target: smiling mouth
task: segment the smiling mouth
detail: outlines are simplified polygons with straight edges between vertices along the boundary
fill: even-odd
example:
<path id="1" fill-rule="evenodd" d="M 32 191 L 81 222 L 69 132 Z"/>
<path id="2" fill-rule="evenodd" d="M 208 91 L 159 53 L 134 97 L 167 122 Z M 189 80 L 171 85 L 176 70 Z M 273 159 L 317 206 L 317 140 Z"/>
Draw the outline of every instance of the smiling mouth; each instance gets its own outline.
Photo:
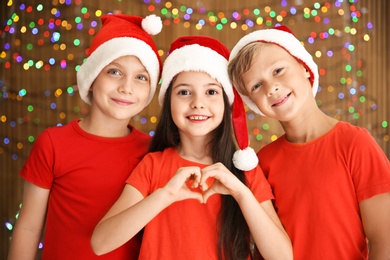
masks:
<path id="1" fill-rule="evenodd" d="M 115 99 L 113 99 L 114 102 L 118 104 L 127 106 L 133 104 L 133 102 L 125 100 Z"/>
<path id="2" fill-rule="evenodd" d="M 291 92 L 283 98 L 278 100 L 278 101 L 271 105 L 273 106 L 271 107 L 278 106 L 284 103 L 291 94 Z"/>
<path id="3" fill-rule="evenodd" d="M 199 121 L 207 120 L 209 117 L 207 116 L 188 116 L 188 117 L 190 120 Z"/>

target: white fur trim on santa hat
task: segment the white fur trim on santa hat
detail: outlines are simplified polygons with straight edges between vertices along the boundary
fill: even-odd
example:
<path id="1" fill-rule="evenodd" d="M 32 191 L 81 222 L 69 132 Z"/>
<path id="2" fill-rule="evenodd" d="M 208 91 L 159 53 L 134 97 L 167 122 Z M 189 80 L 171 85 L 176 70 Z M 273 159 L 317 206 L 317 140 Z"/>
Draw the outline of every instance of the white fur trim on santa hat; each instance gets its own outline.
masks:
<path id="1" fill-rule="evenodd" d="M 258 158 L 255 152 L 251 147 L 248 147 L 243 150 L 238 150 L 234 153 L 233 158 L 233 163 L 236 168 L 241 170 L 244 171 L 248 171 L 254 169 L 258 164 Z"/>
<path id="2" fill-rule="evenodd" d="M 234 100 L 234 96 L 231 83 L 228 76 L 227 67 L 228 60 L 210 48 L 195 44 L 184 46 L 175 50 L 169 54 L 164 63 L 162 75 L 162 83 L 158 98 L 160 106 L 161 104 L 162 106 L 166 90 L 174 77 L 181 72 L 188 71 L 193 71 L 204 72 L 208 74 L 222 85 L 231 105 Z"/>
<path id="3" fill-rule="evenodd" d="M 128 55 L 133 55 L 137 57 L 145 67 L 148 72 L 150 77 L 151 89 L 148 101 L 148 105 L 153 97 L 158 83 L 159 71 L 159 62 L 155 52 L 153 50 L 148 44 L 143 41 L 136 38 L 124 37 L 118 37 L 107 41 L 99 46 L 87 59 L 80 67 L 77 73 L 77 80 L 80 97 L 88 104 L 92 104 L 88 93 L 93 82 L 104 67 L 116 59 Z"/>
<path id="4" fill-rule="evenodd" d="M 231 52 L 229 60 L 230 61 L 235 58 L 239 51 L 244 47 L 250 43 L 258 41 L 272 43 L 281 46 L 302 63 L 306 64 L 306 66 L 310 69 L 313 76 L 312 92 L 315 97 L 318 89 L 319 79 L 318 68 L 311 55 L 304 47 L 298 39 L 291 33 L 282 30 L 274 29 L 265 29 L 252 32 L 240 39 L 238 43 L 234 47 Z M 244 95 L 238 91 L 243 100 L 249 108 L 257 114 L 264 115 L 258 108 L 250 98 Z"/>

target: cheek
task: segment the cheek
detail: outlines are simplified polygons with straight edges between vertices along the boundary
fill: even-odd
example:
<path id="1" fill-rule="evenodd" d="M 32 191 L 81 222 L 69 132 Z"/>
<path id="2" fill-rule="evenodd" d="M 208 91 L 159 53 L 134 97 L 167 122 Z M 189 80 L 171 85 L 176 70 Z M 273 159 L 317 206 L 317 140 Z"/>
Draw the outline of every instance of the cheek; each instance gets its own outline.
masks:
<path id="1" fill-rule="evenodd" d="M 151 88 L 150 84 L 145 84 L 147 85 L 142 86 L 143 92 L 146 96 L 149 96 L 151 92 Z"/>
<path id="2" fill-rule="evenodd" d="M 151 87 L 148 85 L 141 85 L 139 86 L 138 86 L 136 90 L 135 90 L 138 97 L 143 100 L 144 98 L 147 101 L 151 92 Z"/>
<path id="3" fill-rule="evenodd" d="M 249 97 L 252 101 L 256 104 L 260 101 L 265 97 L 265 94 L 260 90 L 259 90 L 255 92 L 250 94 Z"/>
<path id="4" fill-rule="evenodd" d="M 252 95 L 251 98 L 255 105 L 261 110 L 262 110 L 267 107 L 266 106 L 267 99 L 264 94 L 257 93 L 257 94 Z"/>
<path id="5" fill-rule="evenodd" d="M 172 101 L 171 106 L 171 114 L 172 120 L 173 120 L 176 125 L 177 123 L 178 114 L 180 110 L 178 106 L 177 102 L 175 102 L 172 98 L 171 103 Z"/>
<path id="6" fill-rule="evenodd" d="M 213 107 L 217 109 L 216 111 L 218 115 L 219 123 L 221 123 L 223 119 L 225 110 L 225 106 L 223 100 L 222 101 L 217 103 L 218 104 L 213 105 Z"/>
<path id="7" fill-rule="evenodd" d="M 183 128 L 183 126 L 184 118 L 180 116 L 180 115 L 177 110 L 171 110 L 171 116 L 172 120 L 175 125 L 179 130 Z"/>

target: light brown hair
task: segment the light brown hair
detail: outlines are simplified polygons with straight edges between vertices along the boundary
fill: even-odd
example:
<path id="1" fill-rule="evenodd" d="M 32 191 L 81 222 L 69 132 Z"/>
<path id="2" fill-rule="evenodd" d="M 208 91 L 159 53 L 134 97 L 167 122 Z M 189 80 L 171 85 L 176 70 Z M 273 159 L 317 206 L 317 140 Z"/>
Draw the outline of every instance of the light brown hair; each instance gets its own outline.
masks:
<path id="1" fill-rule="evenodd" d="M 243 74 L 251 68 L 253 59 L 257 54 L 261 52 L 264 47 L 271 43 L 257 42 L 257 41 L 248 44 L 241 49 L 233 59 L 229 62 L 228 67 L 228 71 L 229 77 L 237 91 L 246 96 L 250 95 L 246 90 L 244 85 L 243 78 Z"/>

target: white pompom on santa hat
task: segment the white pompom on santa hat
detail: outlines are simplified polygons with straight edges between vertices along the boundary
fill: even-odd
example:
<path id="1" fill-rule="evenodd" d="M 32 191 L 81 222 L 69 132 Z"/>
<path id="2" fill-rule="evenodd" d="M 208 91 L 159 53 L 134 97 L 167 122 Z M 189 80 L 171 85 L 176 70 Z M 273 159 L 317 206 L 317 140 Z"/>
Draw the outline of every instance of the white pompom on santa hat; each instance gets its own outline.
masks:
<path id="1" fill-rule="evenodd" d="M 213 38 L 205 36 L 183 36 L 174 41 L 171 45 L 168 56 L 164 63 L 164 68 L 162 74 L 162 82 L 158 98 L 160 105 L 162 105 L 164 100 L 166 91 L 174 77 L 181 72 L 188 71 L 193 71 L 204 72 L 208 74 L 222 85 L 232 107 L 232 118 L 234 131 L 238 145 L 240 149 L 236 151 L 232 159 L 236 168 L 245 171 L 251 170 L 256 167 L 258 163 L 258 159 L 254 150 L 249 145 L 248 131 L 247 126 L 245 108 L 242 99 L 233 88 L 228 76 L 227 67 L 230 51 L 220 42 Z"/>
<path id="2" fill-rule="evenodd" d="M 258 30 L 250 33 L 239 40 L 232 50 L 229 61 L 231 62 L 237 55 L 243 47 L 253 42 L 262 42 L 276 44 L 284 49 L 297 60 L 303 65 L 310 74 L 310 80 L 312 87 L 312 92 L 315 97 L 318 89 L 319 79 L 318 68 L 311 55 L 304 47 L 298 39 L 297 39 L 289 28 L 285 26 L 278 26 L 273 28 L 267 29 Z M 238 91 L 245 103 L 251 110 L 260 115 L 264 115 L 250 98 L 244 94 Z"/>
<path id="3" fill-rule="evenodd" d="M 116 59 L 124 56 L 131 55 L 135 56 L 139 59 L 146 69 L 150 76 L 151 88 L 148 103 L 149 104 L 153 97 L 161 74 L 162 64 L 159 54 L 151 35 L 157 35 L 162 29 L 162 23 L 161 18 L 155 15 L 150 15 L 144 18 L 137 16 L 122 14 L 111 14 L 102 16 L 102 27 L 93 40 L 89 50 L 89 55 L 84 63 L 82 64 L 77 72 L 77 83 L 81 99 L 91 105 L 91 99 L 89 93 L 91 85 L 103 68 Z"/>

